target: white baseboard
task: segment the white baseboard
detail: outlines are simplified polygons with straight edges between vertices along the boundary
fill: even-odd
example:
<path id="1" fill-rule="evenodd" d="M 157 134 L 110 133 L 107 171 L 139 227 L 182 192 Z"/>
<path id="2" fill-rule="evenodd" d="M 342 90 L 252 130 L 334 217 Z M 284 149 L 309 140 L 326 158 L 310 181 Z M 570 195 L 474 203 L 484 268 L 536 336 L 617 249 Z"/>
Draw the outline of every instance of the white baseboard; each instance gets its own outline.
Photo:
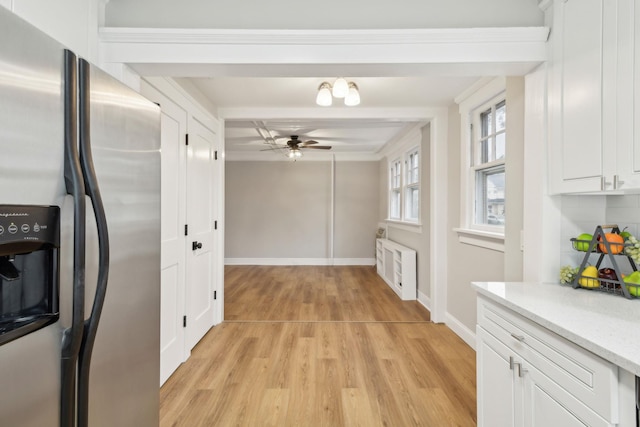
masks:
<path id="1" fill-rule="evenodd" d="M 475 350 L 476 346 L 476 336 L 474 331 L 470 330 L 467 326 L 463 324 L 457 319 L 447 312 L 445 318 L 446 318 L 445 323 L 449 328 L 472 348 Z"/>
<path id="2" fill-rule="evenodd" d="M 319 266 L 374 266 L 376 262 L 374 258 L 295 258 L 225 258 L 225 265 L 263 265 L 286 266 L 318 265 Z"/>
<path id="3" fill-rule="evenodd" d="M 457 335 L 471 347 L 475 350 L 475 345 L 476 337 L 474 332 L 470 330 L 449 313 L 447 312 L 446 317 L 445 325 L 451 329 Z M 422 292 L 423 291 L 418 290 L 418 302 L 422 304 L 427 310 L 431 311 L 431 300 L 429 296 Z"/>
<path id="4" fill-rule="evenodd" d="M 418 302 L 422 304 L 427 310 L 431 311 L 431 298 L 419 290 L 418 291 Z"/>

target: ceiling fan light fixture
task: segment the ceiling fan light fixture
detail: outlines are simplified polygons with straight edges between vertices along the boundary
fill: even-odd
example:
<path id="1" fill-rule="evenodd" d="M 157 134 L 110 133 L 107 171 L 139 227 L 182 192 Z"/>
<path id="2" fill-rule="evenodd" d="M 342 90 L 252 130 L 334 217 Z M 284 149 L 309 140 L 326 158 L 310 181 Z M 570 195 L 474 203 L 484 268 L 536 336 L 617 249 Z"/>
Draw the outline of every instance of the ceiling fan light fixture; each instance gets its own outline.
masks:
<path id="1" fill-rule="evenodd" d="M 323 82 L 319 87 L 316 99 L 316 103 L 320 106 L 332 106 L 332 94 L 331 85 L 327 82 Z"/>
<path id="2" fill-rule="evenodd" d="M 344 104 L 347 106 L 356 106 L 360 104 L 360 97 L 358 88 L 356 84 L 352 82 L 349 82 L 348 85 L 349 89 L 347 94 L 345 97 Z"/>
<path id="3" fill-rule="evenodd" d="M 348 95 L 349 89 L 349 85 L 345 78 L 340 77 L 335 80 L 335 81 L 332 87 L 332 91 L 333 97 L 339 98 L 343 98 Z"/>
<path id="4" fill-rule="evenodd" d="M 291 149 L 288 154 L 288 156 L 289 158 L 294 160 L 302 157 L 302 153 L 300 150 L 296 149 Z"/>

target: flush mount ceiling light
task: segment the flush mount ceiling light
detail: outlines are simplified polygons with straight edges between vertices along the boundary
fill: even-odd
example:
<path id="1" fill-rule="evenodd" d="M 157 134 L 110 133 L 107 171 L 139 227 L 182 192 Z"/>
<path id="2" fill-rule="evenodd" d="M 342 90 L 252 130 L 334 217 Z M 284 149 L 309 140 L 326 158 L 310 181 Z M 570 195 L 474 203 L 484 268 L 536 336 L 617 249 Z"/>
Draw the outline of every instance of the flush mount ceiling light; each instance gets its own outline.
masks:
<path id="1" fill-rule="evenodd" d="M 349 82 L 341 77 L 336 79 L 332 86 L 330 83 L 326 82 L 321 83 L 318 89 L 318 95 L 317 93 L 316 103 L 321 106 L 332 106 L 332 98 L 343 98 L 346 106 L 355 106 L 360 104 L 360 98 L 358 88 L 354 82 Z"/>

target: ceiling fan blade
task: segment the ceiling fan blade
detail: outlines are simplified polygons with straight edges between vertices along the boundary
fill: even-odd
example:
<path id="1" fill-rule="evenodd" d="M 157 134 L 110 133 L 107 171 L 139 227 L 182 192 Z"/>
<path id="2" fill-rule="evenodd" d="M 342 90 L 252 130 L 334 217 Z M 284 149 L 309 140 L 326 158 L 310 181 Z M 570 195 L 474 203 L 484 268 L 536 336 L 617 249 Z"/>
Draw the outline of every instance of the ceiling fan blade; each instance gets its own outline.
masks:
<path id="1" fill-rule="evenodd" d="M 331 146 L 308 146 L 304 147 L 299 147 L 301 148 L 318 149 L 323 149 L 328 150 L 332 148 Z"/>
<path id="2" fill-rule="evenodd" d="M 300 147 L 303 147 L 314 144 L 318 144 L 318 141 L 312 140 L 308 140 L 299 144 Z"/>
<path id="3" fill-rule="evenodd" d="M 283 146 L 281 147 L 275 147 L 259 150 L 262 151 L 270 151 L 286 149 L 288 148 Z"/>

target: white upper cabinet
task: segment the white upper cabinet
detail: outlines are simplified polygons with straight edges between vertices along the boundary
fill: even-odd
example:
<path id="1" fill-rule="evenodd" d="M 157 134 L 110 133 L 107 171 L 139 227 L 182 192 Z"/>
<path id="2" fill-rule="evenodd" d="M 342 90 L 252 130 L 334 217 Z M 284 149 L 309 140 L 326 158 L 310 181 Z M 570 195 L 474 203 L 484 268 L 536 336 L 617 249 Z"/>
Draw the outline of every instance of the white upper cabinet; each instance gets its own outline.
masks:
<path id="1" fill-rule="evenodd" d="M 618 188 L 622 190 L 628 190 L 640 189 L 640 0 L 625 0 L 618 2 L 618 73 L 617 80 L 619 84 L 618 89 L 616 122 L 618 134 L 617 171 Z"/>
<path id="2" fill-rule="evenodd" d="M 634 0 L 555 0 L 553 11 L 553 27 L 550 45 L 549 78 L 549 139 L 550 194 L 586 193 L 636 190 L 640 188 L 640 138 L 634 128 L 640 130 L 640 113 L 633 110 L 640 98 L 640 80 L 634 67 L 640 56 L 640 37 L 634 27 L 640 28 L 640 20 L 635 19 Z"/>

